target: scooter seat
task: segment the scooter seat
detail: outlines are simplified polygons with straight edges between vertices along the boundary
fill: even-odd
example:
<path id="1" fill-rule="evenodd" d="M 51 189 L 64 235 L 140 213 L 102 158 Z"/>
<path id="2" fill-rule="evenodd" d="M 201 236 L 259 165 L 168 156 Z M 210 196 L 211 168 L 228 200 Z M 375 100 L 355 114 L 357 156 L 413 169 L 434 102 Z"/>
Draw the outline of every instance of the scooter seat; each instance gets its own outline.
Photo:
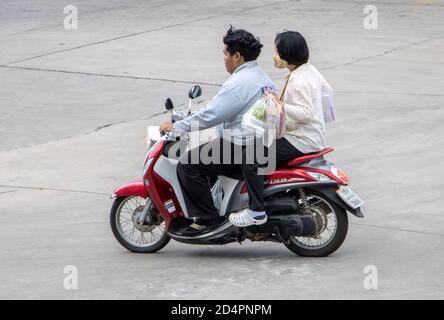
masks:
<path id="1" fill-rule="evenodd" d="M 299 164 L 307 162 L 311 160 L 322 156 L 333 151 L 335 149 L 331 148 L 327 148 L 323 150 L 315 153 L 309 154 L 299 157 L 293 159 L 287 162 L 286 166 L 291 167 L 293 167 L 299 165 Z"/>

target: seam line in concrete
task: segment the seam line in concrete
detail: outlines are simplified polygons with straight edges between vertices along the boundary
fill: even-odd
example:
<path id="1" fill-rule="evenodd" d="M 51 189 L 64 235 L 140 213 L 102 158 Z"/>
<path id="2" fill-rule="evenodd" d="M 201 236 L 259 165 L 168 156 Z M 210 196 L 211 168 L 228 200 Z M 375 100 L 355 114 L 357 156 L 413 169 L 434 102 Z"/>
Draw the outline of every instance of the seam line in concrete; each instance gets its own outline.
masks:
<path id="1" fill-rule="evenodd" d="M 144 118 L 138 119 L 133 119 L 106 124 L 95 128 L 95 129 L 86 132 L 75 136 L 71 136 L 65 137 L 59 139 L 48 141 L 38 144 L 10 149 L 0 151 L 0 154 L 14 151 L 18 151 L 35 147 L 55 142 L 59 142 L 75 138 L 89 135 L 100 131 L 104 129 L 112 127 L 117 125 L 129 123 L 149 120 L 150 119 L 168 113 L 168 111 L 160 111 L 162 112 L 154 113 Z M 175 107 L 175 110 L 182 111 L 188 108 L 183 104 L 182 104 Z M 199 105 L 203 102 L 206 102 L 206 100 L 200 100 L 195 103 L 195 106 Z"/>
<path id="2" fill-rule="evenodd" d="M 211 86 L 220 86 L 223 84 L 209 82 L 197 81 L 179 80 L 164 78 L 160 78 L 137 76 L 133 76 L 117 75 L 100 73 L 96 73 L 76 71 L 61 70 L 44 68 L 29 67 L 19 66 L 10 66 L 4 65 L 0 68 L 4 68 L 17 69 L 31 71 L 52 72 L 59 73 L 80 75 L 93 76 L 115 78 L 129 79 L 138 80 L 143 80 L 164 82 L 177 83 L 206 85 Z"/>
<path id="3" fill-rule="evenodd" d="M 16 192 L 20 190 L 15 189 L 17 190 L 12 190 L 4 191 L 0 192 L 0 195 L 8 193 Z"/>
<path id="4" fill-rule="evenodd" d="M 51 72 L 60 73 L 91 76 L 104 77 L 117 78 L 139 80 L 166 82 L 177 83 L 206 85 L 211 86 L 222 86 L 222 83 L 196 81 L 180 80 L 164 78 L 160 78 L 137 76 L 132 76 L 118 75 L 98 73 L 87 72 L 73 71 L 41 68 L 18 66 L 0 66 L 2 68 L 6 68 L 23 70 L 32 71 Z M 444 94 L 423 93 L 401 92 L 380 92 L 376 91 L 362 92 L 357 92 L 341 90 L 336 90 L 335 93 L 354 94 L 363 94 L 400 95 L 419 96 L 442 97 L 444 96 Z M 321 71 L 327 69 L 323 68 L 319 68 Z"/>
<path id="5" fill-rule="evenodd" d="M 104 195 L 109 196 L 112 194 L 97 192 L 80 190 L 66 189 L 53 188 L 37 187 L 18 186 L 0 185 L 0 187 L 11 188 L 29 190 L 51 191 L 63 192 L 78 193 L 87 194 L 100 195 Z M 19 190 L 14 190 L 17 191 Z"/>
<path id="6" fill-rule="evenodd" d="M 202 21 L 209 20 L 220 17 L 228 15 L 235 14 L 248 11 L 267 7 L 282 3 L 288 1 L 277 1 L 265 5 L 257 6 L 229 12 L 223 13 L 219 15 L 208 16 L 192 20 L 151 29 L 130 34 L 122 36 L 107 39 L 66 49 L 58 50 L 23 59 L 18 60 L 3 64 L 0 66 L 7 66 L 18 63 L 32 60 L 56 54 L 84 48 L 102 44 L 114 41 L 132 37 L 148 33 L 164 30 L 184 25 Z"/>
<path id="7" fill-rule="evenodd" d="M 13 190 L 2 192 L 0 192 L 2 194 L 19 191 L 17 189 L 31 190 L 50 191 L 62 192 L 77 193 L 87 194 L 111 196 L 111 194 L 107 193 L 89 191 L 69 189 L 50 188 L 40 187 L 15 186 L 6 185 L 0 185 L 0 187 L 5 188 L 13 188 L 17 190 Z M 421 234 L 428 235 L 440 236 L 444 236 L 444 234 L 440 233 L 414 230 L 408 229 L 403 229 L 391 227 L 374 225 L 366 224 L 355 223 L 351 223 L 352 225 L 356 225 L 365 227 L 389 230 L 401 232 L 405 232 Z"/>
<path id="8" fill-rule="evenodd" d="M 403 232 L 415 233 L 427 235 L 442 236 L 444 236 L 444 234 L 435 232 L 420 231 L 408 229 L 404 229 L 392 227 L 382 226 L 368 224 L 352 223 L 350 224 L 355 225 L 373 228 L 390 230 L 394 231 Z"/>
<path id="9" fill-rule="evenodd" d="M 332 70 L 338 68 L 338 67 L 347 66 L 364 61 L 370 60 L 374 58 L 381 57 L 391 53 L 394 52 L 413 46 L 417 45 L 433 40 L 433 38 L 427 38 L 429 39 L 424 39 L 422 40 L 409 43 L 386 50 L 381 53 L 378 53 L 373 55 L 360 58 L 344 63 L 324 68 L 322 69 L 325 70 Z"/>
<path id="10" fill-rule="evenodd" d="M 416 96 L 420 96 L 439 97 L 443 97 L 444 95 L 444 94 L 421 93 L 405 92 L 387 92 L 379 91 L 357 92 L 341 90 L 337 90 L 334 92 L 338 93 L 349 94 L 357 94 L 376 95 L 401 95 Z"/>
<path id="11" fill-rule="evenodd" d="M 83 11 L 82 9 L 82 17 L 84 17 L 88 15 L 98 13 L 103 14 L 104 12 L 108 12 L 123 10 L 127 9 L 134 8 L 133 6 L 123 5 L 123 6 L 107 8 L 100 8 L 89 10 Z M 56 28 L 60 27 L 60 22 L 56 22 L 58 23 L 53 23 L 37 27 L 27 29 L 15 32 L 16 33 L 8 34 L 7 37 L 12 37 L 30 32 L 52 28 Z M 38 13 L 42 10 L 37 10 Z"/>
<path id="12" fill-rule="evenodd" d="M 412 1 L 408 3 L 404 2 L 400 2 L 388 1 L 385 3 L 383 2 L 373 3 L 378 6 L 380 5 L 383 6 L 397 5 L 400 6 L 413 7 L 417 8 L 426 7 L 442 7 L 444 6 L 438 3 L 437 4 L 433 3 L 420 3 Z M 357 6 L 364 6 L 368 4 L 366 3 L 362 3 L 351 0 L 324 0 L 324 2 L 328 2 L 345 3 L 355 4 Z"/>

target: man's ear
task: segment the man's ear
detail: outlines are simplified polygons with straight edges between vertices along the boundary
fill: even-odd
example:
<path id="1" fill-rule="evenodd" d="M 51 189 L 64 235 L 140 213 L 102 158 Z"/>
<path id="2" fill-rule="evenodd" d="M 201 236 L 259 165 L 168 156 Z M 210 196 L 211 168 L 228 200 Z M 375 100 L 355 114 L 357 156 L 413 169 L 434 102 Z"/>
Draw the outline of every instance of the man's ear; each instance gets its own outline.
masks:
<path id="1" fill-rule="evenodd" d="M 239 52 L 235 52 L 234 56 L 234 60 L 237 62 L 241 62 L 239 61 L 243 58 L 242 57 Z"/>

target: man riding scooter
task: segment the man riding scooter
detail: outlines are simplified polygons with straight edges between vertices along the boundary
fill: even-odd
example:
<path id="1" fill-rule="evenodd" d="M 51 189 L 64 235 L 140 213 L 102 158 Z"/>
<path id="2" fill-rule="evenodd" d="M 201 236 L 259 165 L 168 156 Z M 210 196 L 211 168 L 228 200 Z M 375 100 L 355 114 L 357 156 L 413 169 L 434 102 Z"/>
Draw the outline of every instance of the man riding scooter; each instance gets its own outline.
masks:
<path id="1" fill-rule="evenodd" d="M 199 232 L 220 222 L 225 217 L 220 217 L 213 201 L 209 178 L 220 176 L 229 175 L 242 168 L 243 172 L 254 171 L 258 170 L 256 164 L 246 160 L 246 145 L 255 141 L 242 128 L 242 117 L 261 96 L 264 92 L 274 88 L 272 81 L 257 63 L 257 59 L 263 46 L 255 36 L 244 30 L 236 30 L 231 26 L 224 37 L 224 60 L 226 69 L 231 75 L 225 82 L 216 96 L 210 101 L 206 107 L 184 119 L 175 123 L 165 122 L 160 127 L 161 134 L 170 131 L 180 131 L 189 132 L 217 126 L 218 138 L 194 149 L 183 155 L 177 168 L 177 174 L 187 209 L 195 221 L 185 232 L 192 233 Z M 253 196 L 249 201 L 250 211 L 264 212 L 263 201 L 256 201 Z M 202 150 L 208 150 L 212 157 L 213 161 L 209 163 L 201 158 Z M 246 182 L 246 186 L 255 185 L 250 179 L 256 179 L 257 175 L 253 174 L 244 175 Z M 254 217 L 256 224 L 262 224 L 266 222 L 267 216 L 263 215 Z M 224 156 L 223 150 L 230 153 L 228 157 Z"/>

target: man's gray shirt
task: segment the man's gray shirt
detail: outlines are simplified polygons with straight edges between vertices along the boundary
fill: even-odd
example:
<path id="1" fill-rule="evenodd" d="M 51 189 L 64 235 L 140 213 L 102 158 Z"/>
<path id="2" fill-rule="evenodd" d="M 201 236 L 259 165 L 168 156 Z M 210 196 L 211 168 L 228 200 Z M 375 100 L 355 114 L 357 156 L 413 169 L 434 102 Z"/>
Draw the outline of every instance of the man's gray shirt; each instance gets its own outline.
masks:
<path id="1" fill-rule="evenodd" d="M 176 130 L 189 132 L 192 130 L 200 130 L 216 126 L 217 124 L 217 131 L 219 136 L 236 144 L 241 145 L 245 144 L 253 135 L 242 128 L 242 120 L 243 116 L 263 94 L 264 90 L 274 88 L 273 83 L 266 73 L 261 68 L 256 61 L 249 61 L 238 67 L 235 71 L 225 82 L 218 93 L 207 105 L 199 111 L 182 120 L 175 123 Z"/>

